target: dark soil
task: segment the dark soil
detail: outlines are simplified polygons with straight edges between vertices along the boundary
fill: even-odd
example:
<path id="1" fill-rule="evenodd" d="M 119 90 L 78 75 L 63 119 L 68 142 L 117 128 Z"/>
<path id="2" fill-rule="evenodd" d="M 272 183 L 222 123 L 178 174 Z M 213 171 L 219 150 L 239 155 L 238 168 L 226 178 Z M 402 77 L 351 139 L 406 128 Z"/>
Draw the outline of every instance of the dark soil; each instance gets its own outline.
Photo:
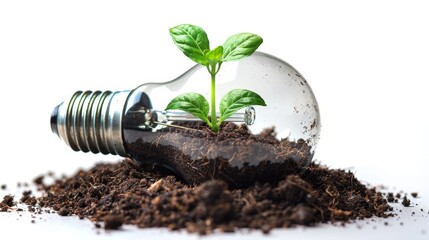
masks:
<path id="1" fill-rule="evenodd" d="M 36 206 L 37 203 L 37 199 L 33 196 L 31 196 L 32 192 L 33 191 L 24 191 L 22 194 L 22 196 L 20 200 L 20 202 L 26 204 L 30 206 Z"/>
<path id="2" fill-rule="evenodd" d="M 105 217 L 104 218 L 104 228 L 108 230 L 114 230 L 118 229 L 122 226 L 124 222 L 124 218 L 122 216 L 118 215 L 110 215 Z"/>
<path id="3" fill-rule="evenodd" d="M 216 229 L 227 232 L 242 228 L 259 229 L 266 233 L 275 228 L 284 228 L 300 225 L 312 226 L 330 221 L 343 223 L 352 220 L 373 217 L 387 217 L 392 215 L 389 211 L 390 207 L 381 193 L 372 188 L 367 188 L 358 181 L 351 172 L 330 169 L 313 163 L 302 174 L 291 174 L 275 184 L 265 183 L 257 183 L 245 188 L 230 190 L 224 181 L 211 180 L 194 187 L 184 184 L 161 169 L 147 169 L 128 159 L 116 164 L 99 164 L 87 171 L 79 171 L 75 176 L 61 178 L 51 185 L 40 185 L 44 192 L 43 196 L 37 199 L 40 207 L 52 208 L 62 216 L 76 215 L 82 218 L 87 218 L 97 223 L 104 222 L 105 229 L 117 229 L 123 224 L 132 224 L 142 228 L 155 227 L 165 227 L 172 230 L 184 229 L 206 235 Z"/>
<path id="4" fill-rule="evenodd" d="M 41 197 L 35 198 L 31 196 L 31 192 L 24 192 L 21 201 L 29 206 L 30 211 L 42 212 L 42 208 L 52 209 L 62 216 L 75 215 L 82 219 L 87 218 L 94 222 L 96 228 L 100 228 L 102 222 L 105 229 L 119 229 L 124 224 L 132 224 L 141 228 L 162 227 L 172 230 L 184 229 L 192 233 L 207 234 L 217 230 L 224 232 L 231 232 L 241 228 L 258 229 L 266 233 L 275 228 L 286 228 L 298 225 L 312 226 L 322 223 L 346 223 L 356 219 L 393 216 L 392 209 L 386 201 L 396 201 L 400 198 L 389 193 L 386 200 L 383 194 L 370 187 L 365 186 L 349 171 L 328 168 L 310 161 L 310 148 L 302 141 L 294 142 L 275 140 L 274 130 L 268 130 L 260 135 L 250 135 L 246 128 L 228 124 L 224 126 L 222 134 L 214 135 L 204 130 L 194 131 L 182 131 L 183 136 L 198 134 L 206 141 L 193 141 L 191 137 L 179 138 L 178 131 L 174 130 L 157 135 L 157 144 L 148 145 L 137 138 L 128 144 L 136 154 L 141 150 L 139 162 L 130 159 L 114 164 L 98 164 L 91 169 L 78 171 L 74 176 L 60 178 L 50 185 L 44 184 L 44 176 L 37 177 L 34 182 L 42 193 Z M 188 154 L 202 156 L 200 162 L 195 162 L 172 144 L 179 139 Z M 251 152 L 237 152 L 236 157 L 229 161 L 225 161 L 231 152 L 239 149 Z M 226 152 L 213 158 L 209 156 L 208 149 Z M 13 197 L 2 201 L 1 206 L 14 204 Z M 240 141 L 249 143 L 258 149 L 244 148 Z M 241 146 L 222 150 L 225 146 Z M 236 137 L 241 141 L 227 140 Z M 174 157 L 166 159 L 169 152 Z M 166 164 L 151 164 L 160 161 Z M 148 146 L 152 151 L 145 150 Z"/>
<path id="5" fill-rule="evenodd" d="M 237 125 L 233 123 L 222 123 L 220 133 L 214 134 L 205 124 L 198 122 L 192 122 L 180 125 L 189 129 L 177 128 L 166 128 L 162 131 L 156 132 L 145 132 L 138 129 L 125 128 L 124 133 L 125 145 L 132 158 L 144 164 L 156 164 L 170 169 L 185 182 L 192 185 L 197 185 L 212 179 L 219 179 L 227 183 L 230 188 L 239 188 L 251 186 L 257 181 L 275 183 L 290 174 L 295 174 L 305 169 L 311 161 L 312 155 L 311 147 L 302 139 L 294 142 L 287 139 L 277 140 L 274 129 L 268 129 L 257 135 L 253 135 L 245 125 Z"/>
<path id="6" fill-rule="evenodd" d="M 5 195 L 3 199 L 0 203 L 0 210 L 1 212 L 5 212 L 9 209 L 14 206 L 16 206 L 16 202 L 14 202 L 14 196 L 10 195 Z"/>
<path id="7" fill-rule="evenodd" d="M 402 205 L 406 207 L 409 207 L 411 203 L 409 199 L 405 196 L 404 196 L 402 201 Z"/>

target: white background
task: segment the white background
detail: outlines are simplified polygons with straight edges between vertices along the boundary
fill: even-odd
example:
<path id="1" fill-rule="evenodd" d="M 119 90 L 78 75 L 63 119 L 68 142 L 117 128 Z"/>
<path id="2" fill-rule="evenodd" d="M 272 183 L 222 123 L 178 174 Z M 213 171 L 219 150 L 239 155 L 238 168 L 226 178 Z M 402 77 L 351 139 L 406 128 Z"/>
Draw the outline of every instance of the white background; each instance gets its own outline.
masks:
<path id="1" fill-rule="evenodd" d="M 77 90 L 116 90 L 131 89 L 146 81 L 165 81 L 175 78 L 193 65 L 176 47 L 171 40 L 168 29 L 178 24 L 189 23 L 203 27 L 209 35 L 212 47 L 222 44 L 227 37 L 238 32 L 254 32 L 263 37 L 265 41 L 258 50 L 277 56 L 294 66 L 309 82 L 319 102 L 322 120 L 322 133 L 316 156 L 319 161 L 333 168 L 351 169 L 359 179 L 372 185 L 383 185 L 392 190 L 417 191 L 422 195 L 419 205 L 429 211 L 428 169 L 429 104 L 429 6 L 423 1 L 202 1 L 0 1 L 0 135 L 1 139 L 0 184 L 5 183 L 12 189 L 18 181 L 30 182 L 34 177 L 49 170 L 70 175 L 80 168 L 87 168 L 99 161 L 118 161 L 118 157 L 74 152 L 50 131 L 49 120 L 52 109 L 69 95 Z M 54 236 L 60 232 L 71 238 L 91 238 L 96 235 L 90 223 L 55 218 L 40 224 L 32 225 L 24 220 L 18 221 L 9 215 L 0 215 L 0 232 L 35 235 L 41 232 Z M 371 228 L 356 230 L 352 227 L 353 236 L 363 237 L 368 234 L 395 237 L 429 237 L 427 219 L 417 221 L 410 218 L 404 226 L 397 225 L 375 231 Z M 271 237 L 280 239 L 289 236 L 324 236 L 331 239 L 336 236 L 351 236 L 343 228 L 321 228 L 275 232 Z M 130 231 L 101 235 L 109 238 L 138 237 L 155 234 L 169 239 L 168 230 Z M 238 234 L 225 236 L 232 238 L 249 235 Z M 173 236 L 189 238 L 185 234 Z M 249 236 L 261 236 L 257 233 Z"/>

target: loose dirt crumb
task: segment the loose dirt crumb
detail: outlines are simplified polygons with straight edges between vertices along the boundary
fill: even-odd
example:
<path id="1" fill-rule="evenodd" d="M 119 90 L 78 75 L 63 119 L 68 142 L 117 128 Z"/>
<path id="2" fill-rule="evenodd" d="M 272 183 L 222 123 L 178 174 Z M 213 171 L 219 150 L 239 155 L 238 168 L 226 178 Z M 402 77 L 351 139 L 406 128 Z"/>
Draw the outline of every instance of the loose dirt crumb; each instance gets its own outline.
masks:
<path id="1" fill-rule="evenodd" d="M 67 207 L 62 207 L 58 212 L 59 215 L 62 216 L 67 216 L 71 213 L 70 212 Z"/>
<path id="2" fill-rule="evenodd" d="M 37 185 L 42 185 L 43 183 L 44 178 L 45 176 L 43 175 L 41 175 L 37 177 L 33 180 L 33 184 L 34 183 Z"/>
<path id="3" fill-rule="evenodd" d="M 405 195 L 403 198 L 402 205 L 406 207 L 409 207 L 411 202 L 410 201 Z"/>
<path id="4" fill-rule="evenodd" d="M 14 202 L 14 196 L 10 195 L 6 195 L 0 203 L 0 210 L 1 212 L 5 212 L 10 208 L 14 206 L 16 206 L 16 202 Z"/>
<path id="5" fill-rule="evenodd" d="M 392 192 L 389 192 L 387 196 L 387 201 L 390 203 L 394 202 L 395 198 L 394 200 L 394 196 Z"/>
<path id="6" fill-rule="evenodd" d="M 104 217 L 104 229 L 109 230 L 116 230 L 120 228 L 123 224 L 124 223 L 124 219 L 122 216 L 116 215 L 110 215 Z"/>
<path id="7" fill-rule="evenodd" d="M 33 196 L 31 196 L 32 192 L 32 191 L 28 190 L 30 191 L 24 191 L 22 194 L 22 196 L 20 200 L 21 203 L 24 203 L 30 206 L 34 207 L 37 203 L 37 199 Z"/>

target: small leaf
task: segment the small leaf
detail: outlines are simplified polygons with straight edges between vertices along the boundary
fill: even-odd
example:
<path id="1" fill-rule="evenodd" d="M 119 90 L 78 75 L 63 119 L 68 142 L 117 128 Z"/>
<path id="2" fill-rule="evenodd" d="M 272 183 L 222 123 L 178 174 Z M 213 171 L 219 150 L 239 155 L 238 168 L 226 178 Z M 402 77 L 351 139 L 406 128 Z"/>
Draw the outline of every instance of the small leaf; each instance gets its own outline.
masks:
<path id="1" fill-rule="evenodd" d="M 204 52 L 205 50 L 209 50 L 209 41 L 206 32 L 200 27 L 188 24 L 184 24 L 177 26 L 170 29 L 170 34 L 174 42 L 179 49 L 187 56 L 194 61 L 207 67 L 208 61 Z"/>
<path id="2" fill-rule="evenodd" d="M 212 50 L 211 50 L 205 54 L 206 58 L 210 61 L 219 62 L 221 60 L 223 53 L 223 47 L 221 46 L 219 46 Z"/>
<path id="3" fill-rule="evenodd" d="M 219 124 L 232 115 L 241 109 L 249 106 L 256 105 L 266 106 L 265 102 L 260 95 L 252 91 L 244 89 L 234 89 L 229 92 L 223 96 L 220 102 L 220 109 L 221 117 L 218 124 Z"/>
<path id="4" fill-rule="evenodd" d="M 209 120 L 208 119 L 209 108 L 209 104 L 207 100 L 201 94 L 195 93 L 186 93 L 176 97 L 170 101 L 165 110 L 181 110 L 189 113 L 199 118 L 210 125 L 211 125 Z"/>
<path id="5" fill-rule="evenodd" d="M 238 60 L 242 58 L 246 57 L 254 53 L 258 47 L 262 44 L 263 40 L 260 36 L 250 33 L 241 33 L 230 36 L 223 45 L 224 50 L 223 53 L 223 61 L 227 61 Z"/>

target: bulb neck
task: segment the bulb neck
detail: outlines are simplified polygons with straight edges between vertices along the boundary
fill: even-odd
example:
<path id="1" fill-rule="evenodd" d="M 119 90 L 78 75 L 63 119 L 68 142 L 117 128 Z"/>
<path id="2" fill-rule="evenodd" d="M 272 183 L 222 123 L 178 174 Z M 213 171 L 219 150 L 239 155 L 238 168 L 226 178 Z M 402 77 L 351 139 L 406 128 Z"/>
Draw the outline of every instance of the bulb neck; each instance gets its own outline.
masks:
<path id="1" fill-rule="evenodd" d="M 51 129 L 56 134 L 74 150 L 78 151 L 118 155 L 123 156 L 127 156 L 124 144 L 122 128 L 122 122 L 124 111 L 124 106 L 127 100 L 130 91 L 118 91 L 114 92 L 108 91 L 84 91 L 86 92 L 78 91 L 70 98 L 56 107 L 53 112 L 51 118 Z"/>

